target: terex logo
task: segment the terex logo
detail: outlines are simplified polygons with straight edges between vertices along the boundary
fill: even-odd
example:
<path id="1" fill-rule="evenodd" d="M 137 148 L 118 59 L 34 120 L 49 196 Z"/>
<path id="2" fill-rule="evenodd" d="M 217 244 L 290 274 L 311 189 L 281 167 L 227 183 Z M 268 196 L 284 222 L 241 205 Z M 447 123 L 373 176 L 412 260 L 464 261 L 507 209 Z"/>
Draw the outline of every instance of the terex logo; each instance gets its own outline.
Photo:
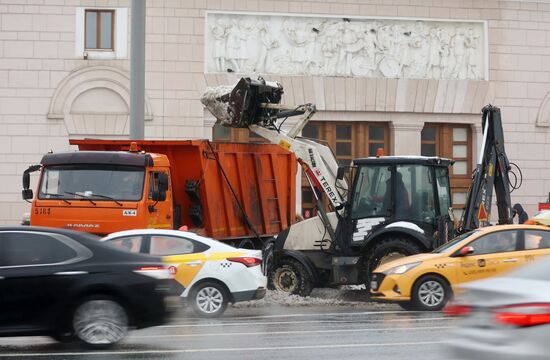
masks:
<path id="1" fill-rule="evenodd" d="M 335 192 L 333 190 L 328 182 L 328 181 L 323 175 L 319 180 L 319 181 L 324 188 L 325 189 L 325 193 L 327 194 L 331 201 L 334 205 L 338 205 L 338 199 Z"/>
<path id="2" fill-rule="evenodd" d="M 101 226 L 98 224 L 85 224 L 82 223 L 78 224 L 68 224 L 67 223 L 66 228 L 98 228 Z"/>

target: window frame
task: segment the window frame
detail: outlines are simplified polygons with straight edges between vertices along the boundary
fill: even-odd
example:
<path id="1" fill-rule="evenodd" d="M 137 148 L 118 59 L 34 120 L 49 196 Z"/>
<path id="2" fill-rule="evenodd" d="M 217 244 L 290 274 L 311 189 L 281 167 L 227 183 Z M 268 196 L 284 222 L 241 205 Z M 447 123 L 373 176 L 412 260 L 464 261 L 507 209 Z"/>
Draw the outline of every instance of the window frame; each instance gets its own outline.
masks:
<path id="1" fill-rule="evenodd" d="M 72 264 L 83 261 L 92 257 L 93 255 L 92 251 L 83 245 L 72 239 L 66 236 L 61 234 L 33 231 L 27 231 L 8 230 L 4 231 L 0 231 L 0 246 L 2 240 L 1 235 L 6 233 L 10 234 L 14 234 L 16 233 L 26 235 L 33 234 L 47 236 L 53 238 L 53 239 L 62 243 L 74 251 L 76 256 L 63 261 L 52 263 L 29 264 L 21 265 L 16 265 L 2 266 L 0 263 L 0 269 L 34 268 L 37 267 L 52 266 L 56 266 Z"/>
<path id="2" fill-rule="evenodd" d="M 526 229 L 522 229 L 523 236 L 522 237 L 522 250 L 527 251 L 533 251 L 550 250 L 550 246 L 546 247 L 540 247 L 540 241 L 546 240 L 543 236 L 539 241 L 539 247 L 535 248 L 527 248 L 527 237 L 529 236 L 529 232 L 538 232 L 547 233 L 548 238 L 550 239 L 550 230 L 524 228 Z"/>
<path id="3" fill-rule="evenodd" d="M 126 249 L 122 247 L 116 246 L 113 243 L 116 241 L 124 240 L 125 239 L 140 238 L 140 242 L 139 247 L 137 254 L 142 253 L 145 245 L 146 239 L 147 238 L 143 235 L 138 234 L 136 235 L 126 235 L 114 238 L 112 238 L 106 241 L 108 244 L 122 251 L 127 251 L 127 252 L 136 254 L 130 249 Z"/>
<path id="4" fill-rule="evenodd" d="M 144 253 L 148 255 L 160 257 L 168 256 L 189 255 L 201 253 L 211 248 L 207 245 L 193 239 L 187 237 L 174 235 L 156 234 L 149 234 L 147 237 L 145 249 Z M 189 241 L 193 246 L 193 251 L 189 253 L 182 253 L 166 254 L 160 255 L 151 253 L 151 247 L 152 241 L 154 236 L 161 237 L 166 237 L 173 238 L 179 240 L 183 239 Z"/>
<path id="5" fill-rule="evenodd" d="M 116 9 L 84 9 L 84 51 L 98 51 L 113 52 L 116 50 L 115 41 L 115 33 Z M 111 48 L 103 48 L 99 47 L 101 40 L 101 13 L 111 13 Z M 87 47 L 87 41 L 86 41 L 88 33 L 87 18 L 87 13 L 96 13 L 96 47 L 91 48 Z"/>
<path id="6" fill-rule="evenodd" d="M 504 230 L 491 232 L 480 236 L 470 241 L 459 249 L 455 254 L 459 254 L 461 249 L 466 246 L 470 246 L 474 248 L 474 253 L 468 256 L 481 256 L 486 255 L 505 254 L 513 252 L 524 251 L 523 235 L 521 229 L 512 229 L 510 230 Z M 516 242 L 514 250 L 504 251 L 498 251 L 486 253 L 479 253 L 475 252 L 475 247 L 472 245 L 476 242 L 481 240 L 485 240 L 494 236 L 498 236 L 498 234 L 507 232 L 515 232 L 516 236 L 515 240 Z M 494 239 L 489 241 L 496 241 Z"/>
<path id="7" fill-rule="evenodd" d="M 467 170 L 466 174 L 454 174 L 454 168 L 451 166 L 449 170 L 449 180 L 451 192 L 451 205 L 453 209 L 460 210 L 464 209 L 465 204 L 456 204 L 454 201 L 454 193 L 462 193 L 467 194 L 468 190 L 470 186 L 473 166 L 473 136 L 470 124 L 462 124 L 454 123 L 450 124 L 444 123 L 425 123 L 423 129 L 428 128 L 435 128 L 435 140 L 421 140 L 421 144 L 435 144 L 435 156 L 452 159 L 458 161 L 466 161 Z M 466 145 L 467 149 L 467 158 L 453 158 L 453 145 Z M 453 129 L 460 128 L 466 129 L 467 133 L 467 141 L 455 141 L 453 138 Z"/>
<path id="8" fill-rule="evenodd" d="M 332 151 L 337 160 L 350 160 L 372 156 L 376 156 L 376 154 L 369 154 L 369 149 L 371 144 L 382 144 L 386 155 L 390 155 L 390 130 L 388 122 L 371 122 L 363 121 L 359 122 L 347 121 L 309 121 L 305 128 L 307 133 L 307 127 L 315 126 L 318 137 L 313 139 L 328 146 Z M 311 217 L 316 216 L 315 197 L 309 184 L 303 173 L 302 174 L 301 188 L 302 192 L 302 212 L 301 214 L 304 218 L 307 211 Z M 352 125 L 351 141 L 336 138 L 337 125 Z M 351 142 L 351 155 L 339 156 L 336 152 L 336 143 Z M 370 129 L 374 127 L 383 127 L 384 133 L 384 140 L 370 140 Z M 313 202 L 304 202 L 304 192 L 311 193 L 311 198 Z M 328 205 L 325 196 L 325 207 Z"/>

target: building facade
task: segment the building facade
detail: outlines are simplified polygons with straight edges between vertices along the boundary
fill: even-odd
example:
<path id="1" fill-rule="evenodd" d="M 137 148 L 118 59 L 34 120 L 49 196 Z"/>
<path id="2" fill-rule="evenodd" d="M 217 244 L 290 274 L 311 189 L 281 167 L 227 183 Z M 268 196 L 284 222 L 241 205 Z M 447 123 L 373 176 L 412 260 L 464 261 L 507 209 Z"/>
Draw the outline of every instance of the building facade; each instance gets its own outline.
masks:
<path id="1" fill-rule="evenodd" d="M 511 195 L 513 202 L 521 202 L 531 215 L 539 202 L 546 201 L 550 188 L 550 4 L 544 1 L 392 0 L 273 1 L 267 0 L 163 0 L 147 2 L 146 35 L 145 134 L 147 139 L 213 138 L 220 141 L 262 141 L 245 130 L 231 130 L 215 125 L 215 119 L 203 109 L 200 98 L 206 86 L 233 85 L 242 75 L 280 81 L 284 87 L 284 104 L 316 103 L 318 112 L 302 134 L 329 142 L 340 163 L 348 165 L 353 158 L 375 155 L 378 148 L 391 155 L 436 155 L 455 159 L 451 174 L 454 206 L 463 206 L 480 145 L 482 106 L 490 103 L 501 108 L 508 156 L 522 169 L 523 185 Z M 17 224 L 30 206 L 21 199 L 21 174 L 31 164 L 38 163 L 44 153 L 70 150 L 69 138 L 129 138 L 130 1 L 20 0 L 0 0 L 0 223 Z M 312 193 L 303 190 L 303 216 L 311 216 Z"/>

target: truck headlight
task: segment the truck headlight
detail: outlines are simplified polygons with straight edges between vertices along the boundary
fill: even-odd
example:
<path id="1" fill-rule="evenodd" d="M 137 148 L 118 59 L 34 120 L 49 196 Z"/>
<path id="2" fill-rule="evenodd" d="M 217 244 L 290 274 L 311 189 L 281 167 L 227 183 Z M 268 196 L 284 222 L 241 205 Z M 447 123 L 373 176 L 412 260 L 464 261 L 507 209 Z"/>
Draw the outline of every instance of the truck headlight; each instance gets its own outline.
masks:
<path id="1" fill-rule="evenodd" d="M 394 267 L 391 268 L 383 272 L 385 275 L 396 274 L 402 274 L 416 267 L 422 263 L 420 262 L 416 262 L 414 263 L 406 264 Z"/>

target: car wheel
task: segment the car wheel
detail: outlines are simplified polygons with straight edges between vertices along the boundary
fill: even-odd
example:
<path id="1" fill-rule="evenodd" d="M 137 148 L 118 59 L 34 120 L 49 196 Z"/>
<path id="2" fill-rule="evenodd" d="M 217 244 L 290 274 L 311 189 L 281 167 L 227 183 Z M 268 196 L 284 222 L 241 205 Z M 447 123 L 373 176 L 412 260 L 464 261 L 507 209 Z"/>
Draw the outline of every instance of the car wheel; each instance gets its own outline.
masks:
<path id="1" fill-rule="evenodd" d="M 439 276 L 433 275 L 426 275 L 417 280 L 413 287 L 411 296 L 413 305 L 415 310 L 426 311 L 437 311 L 443 308 L 452 296 L 452 290 L 446 281 Z"/>
<path id="2" fill-rule="evenodd" d="M 86 299 L 79 303 L 73 314 L 72 323 L 74 333 L 77 338 L 88 345 L 95 347 L 104 347 L 115 344 L 121 340 L 126 336 L 128 329 L 128 316 L 126 311 L 123 306 L 114 299 L 109 297 L 97 297 Z"/>
<path id="3" fill-rule="evenodd" d="M 270 270 L 268 279 L 270 287 L 277 290 L 306 297 L 311 293 L 313 286 L 310 276 L 303 264 L 296 260 L 291 258 L 281 260 Z"/>
<path id="4" fill-rule="evenodd" d="M 205 282 L 200 284 L 194 289 L 192 297 L 192 305 L 195 313 L 201 317 L 213 318 L 221 316 L 225 311 L 229 301 L 226 289 L 221 285 L 214 282 Z"/>

